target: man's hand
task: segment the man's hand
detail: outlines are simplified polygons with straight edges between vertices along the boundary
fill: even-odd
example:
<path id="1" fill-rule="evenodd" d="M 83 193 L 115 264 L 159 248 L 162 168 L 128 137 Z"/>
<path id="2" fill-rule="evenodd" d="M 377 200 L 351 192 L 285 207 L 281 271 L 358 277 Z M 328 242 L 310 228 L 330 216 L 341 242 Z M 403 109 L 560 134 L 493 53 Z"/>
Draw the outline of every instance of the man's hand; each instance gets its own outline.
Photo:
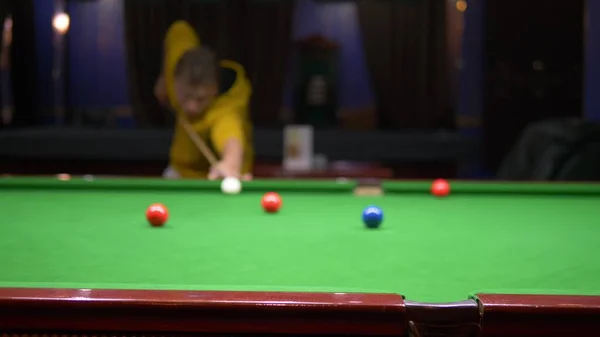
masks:
<path id="1" fill-rule="evenodd" d="M 231 138 L 226 142 L 221 160 L 211 168 L 208 177 L 211 180 L 222 179 L 228 177 L 234 177 L 243 180 L 252 180 L 252 174 L 247 174 L 241 175 L 243 159 L 243 148 L 241 142 L 235 138 Z"/>
<path id="2" fill-rule="evenodd" d="M 212 180 L 229 177 L 241 178 L 240 176 L 242 168 L 243 156 L 243 148 L 241 142 L 237 139 L 231 138 L 226 141 L 221 157 L 221 160 L 215 165 L 211 169 L 208 176 L 208 179 Z"/>
<path id="3" fill-rule="evenodd" d="M 223 161 L 221 161 L 211 168 L 208 177 L 209 180 L 223 179 L 227 177 L 234 177 L 246 181 L 252 180 L 252 174 L 247 173 L 242 175 L 240 174 L 238 166 L 236 165 L 229 164 Z"/>
<path id="4" fill-rule="evenodd" d="M 165 78 L 161 75 L 158 79 L 155 85 L 154 90 L 154 94 L 157 99 L 161 105 L 165 107 L 169 107 L 169 103 L 168 96 L 166 86 L 164 79 Z"/>
<path id="5" fill-rule="evenodd" d="M 208 179 L 211 180 L 223 179 L 227 177 L 232 177 L 239 178 L 240 174 L 238 167 L 227 163 L 221 160 L 220 162 L 213 166 L 212 166 L 208 175 Z"/>

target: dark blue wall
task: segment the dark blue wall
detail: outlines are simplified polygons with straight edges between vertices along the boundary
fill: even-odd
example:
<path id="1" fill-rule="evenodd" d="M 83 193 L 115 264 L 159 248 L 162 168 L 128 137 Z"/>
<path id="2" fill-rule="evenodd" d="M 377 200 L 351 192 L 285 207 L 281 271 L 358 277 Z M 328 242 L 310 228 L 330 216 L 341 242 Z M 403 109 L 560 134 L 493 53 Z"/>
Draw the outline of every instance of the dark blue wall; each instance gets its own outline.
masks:
<path id="1" fill-rule="evenodd" d="M 458 107 L 458 114 L 468 117 L 480 118 L 483 110 L 484 65 L 483 63 L 484 41 L 484 19 L 485 0 L 472 0 L 467 2 L 468 8 L 464 14 L 464 26 L 462 42 L 462 49 L 459 98 Z M 477 132 L 480 130 L 467 130 L 471 132 Z"/>
<path id="2" fill-rule="evenodd" d="M 99 0 L 87 2 L 71 2 L 68 9 L 71 19 L 70 29 L 68 34 L 70 78 L 70 105 L 74 107 L 89 108 L 100 108 L 122 106 L 129 104 L 125 57 L 125 49 L 123 29 L 123 13 L 121 0 Z M 53 35 L 51 23 L 54 12 L 52 1 L 44 0 L 36 0 L 36 45 L 38 49 L 38 67 L 40 79 L 40 106 L 53 104 L 52 75 L 53 53 Z"/>
<path id="3" fill-rule="evenodd" d="M 461 54 L 461 67 L 459 79 L 459 95 L 457 111 L 458 117 L 482 121 L 483 108 L 484 70 L 484 18 L 485 0 L 467 0 L 468 7 L 463 16 L 464 20 Z M 487 178 L 491 175 L 482 171 L 482 166 L 478 158 L 474 158 L 470 161 L 461 163 L 458 174 L 460 178 Z M 473 124 L 467 127 L 461 127 L 458 132 L 473 137 L 482 137 L 482 125 Z"/>
<path id="4" fill-rule="evenodd" d="M 35 0 L 36 46 L 38 54 L 37 66 L 38 74 L 39 106 L 43 108 L 47 108 L 53 105 L 53 90 L 52 75 L 53 49 L 52 38 L 53 40 L 52 21 L 54 10 L 53 1 Z"/>
<path id="5" fill-rule="evenodd" d="M 71 2 L 69 9 L 71 16 L 71 28 L 68 36 L 70 55 L 70 80 L 71 104 L 77 107 L 107 107 L 129 105 L 127 85 L 123 23 L 122 0 L 98 0 L 87 2 Z M 341 46 L 340 56 L 341 74 L 340 100 L 343 107 L 362 107 L 374 104 L 374 97 L 363 52 L 356 8 L 352 2 L 328 3 L 316 3 L 311 0 L 297 0 L 297 10 L 294 17 L 294 38 L 298 39 L 311 34 L 320 34 L 338 42 Z M 483 19 L 485 0 L 470 1 L 465 16 L 465 25 L 463 41 L 463 68 L 461 72 L 458 113 L 477 117 L 482 112 L 483 54 Z M 584 116 L 591 119 L 600 120 L 600 95 L 595 93 L 596 88 L 600 88 L 600 14 L 600 1 L 587 0 L 587 30 Z M 51 23 L 54 10 L 51 0 L 36 0 L 36 40 L 39 56 L 37 64 L 39 76 L 40 106 L 53 105 L 52 76 L 52 30 Z M 291 89 L 289 84 L 285 94 L 286 106 L 291 103 Z"/>
<path id="6" fill-rule="evenodd" d="M 71 2 L 68 9 L 71 17 L 71 25 L 68 37 L 69 41 L 71 104 L 76 107 L 106 107 L 127 105 L 129 101 L 126 81 L 125 44 L 123 30 L 123 16 L 121 0 L 97 0 L 85 2 Z M 373 95 L 362 49 L 356 6 L 352 3 L 317 4 L 310 0 L 298 0 L 297 10 L 294 16 L 294 38 L 299 39 L 308 35 L 318 33 L 338 42 L 341 46 L 340 55 L 341 88 L 340 95 L 341 104 L 345 107 L 365 107 L 373 104 Z M 36 0 L 37 45 L 39 53 L 40 86 L 41 104 L 45 105 L 52 104 L 52 31 L 51 22 L 54 10 L 51 0 Z M 285 97 L 287 103 L 291 102 L 291 89 L 288 84 Z"/>
<path id="7" fill-rule="evenodd" d="M 600 96 L 598 93 L 600 86 L 600 1 L 594 0 L 588 0 L 586 6 L 587 6 L 586 15 L 586 38 L 585 65 L 584 108 L 584 115 L 587 119 L 600 121 Z"/>

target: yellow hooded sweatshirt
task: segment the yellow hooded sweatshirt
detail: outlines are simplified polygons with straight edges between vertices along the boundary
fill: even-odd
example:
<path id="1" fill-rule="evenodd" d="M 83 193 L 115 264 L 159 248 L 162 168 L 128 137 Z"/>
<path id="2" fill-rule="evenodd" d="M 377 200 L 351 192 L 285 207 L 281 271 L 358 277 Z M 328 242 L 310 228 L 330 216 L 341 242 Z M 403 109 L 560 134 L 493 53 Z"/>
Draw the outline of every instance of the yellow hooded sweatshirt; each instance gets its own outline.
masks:
<path id="1" fill-rule="evenodd" d="M 244 152 L 242 174 L 250 173 L 252 169 L 254 153 L 252 145 L 252 126 L 248 118 L 249 102 L 252 89 L 243 67 L 237 63 L 226 59 L 219 62 L 220 70 L 219 96 L 210 105 L 202 118 L 193 122 L 192 126 L 201 138 L 205 140 L 208 145 L 220 158 L 227 141 L 231 139 L 239 140 Z M 174 78 L 174 73 L 178 62 L 186 51 L 200 46 L 200 40 L 192 27 L 186 21 L 177 21 L 170 26 L 167 32 L 164 44 L 165 48 L 164 69 L 165 83 L 169 101 L 177 114 L 178 118 L 187 118 L 180 108 L 176 98 Z M 170 153 L 170 165 L 182 178 L 206 178 L 210 168 L 210 164 L 195 145 L 182 127 L 177 123 L 172 141 Z"/>

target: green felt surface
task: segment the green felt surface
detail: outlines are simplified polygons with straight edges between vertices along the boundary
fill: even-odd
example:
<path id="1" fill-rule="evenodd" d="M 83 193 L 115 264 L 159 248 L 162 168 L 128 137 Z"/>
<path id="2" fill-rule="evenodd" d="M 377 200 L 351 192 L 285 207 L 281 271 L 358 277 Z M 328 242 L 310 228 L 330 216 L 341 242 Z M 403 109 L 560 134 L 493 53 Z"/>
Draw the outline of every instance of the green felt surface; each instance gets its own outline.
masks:
<path id="1" fill-rule="evenodd" d="M 0 179 L 0 202 L 3 218 L 0 228 L 0 287 L 19 287 L 304 291 L 365 292 L 395 292 L 417 301 L 458 301 L 475 292 L 484 292 L 600 295 L 600 249 L 597 243 L 600 236 L 600 191 L 585 185 L 558 185 L 536 184 L 453 184 L 454 195 L 444 199 L 433 198 L 427 192 L 429 183 L 385 183 L 387 194 L 381 197 L 357 197 L 352 195 L 353 182 L 285 181 L 258 181 L 245 185 L 245 192 L 237 196 L 220 195 L 217 182 L 167 182 L 160 180 L 134 179 L 60 182 L 52 179 Z M 169 207 L 171 217 L 165 228 L 152 228 L 145 222 L 145 207 L 154 202 L 162 202 Z M 369 204 L 376 204 L 385 211 L 383 226 L 377 230 L 366 230 L 361 222 L 361 210 Z M 285 200 L 281 213 L 274 215 L 264 214 L 260 207 L 260 196 L 267 190 L 278 190 Z"/>

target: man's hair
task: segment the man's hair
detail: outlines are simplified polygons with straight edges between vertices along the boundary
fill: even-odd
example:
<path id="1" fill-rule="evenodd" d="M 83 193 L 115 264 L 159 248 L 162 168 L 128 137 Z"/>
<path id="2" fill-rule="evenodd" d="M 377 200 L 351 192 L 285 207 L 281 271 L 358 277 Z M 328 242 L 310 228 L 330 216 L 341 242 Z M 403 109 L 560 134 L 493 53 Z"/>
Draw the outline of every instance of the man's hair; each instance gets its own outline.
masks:
<path id="1" fill-rule="evenodd" d="M 175 69 L 175 77 L 180 80 L 189 85 L 200 85 L 216 83 L 218 80 L 218 63 L 216 55 L 209 47 L 197 47 L 185 52 L 179 60 Z"/>

